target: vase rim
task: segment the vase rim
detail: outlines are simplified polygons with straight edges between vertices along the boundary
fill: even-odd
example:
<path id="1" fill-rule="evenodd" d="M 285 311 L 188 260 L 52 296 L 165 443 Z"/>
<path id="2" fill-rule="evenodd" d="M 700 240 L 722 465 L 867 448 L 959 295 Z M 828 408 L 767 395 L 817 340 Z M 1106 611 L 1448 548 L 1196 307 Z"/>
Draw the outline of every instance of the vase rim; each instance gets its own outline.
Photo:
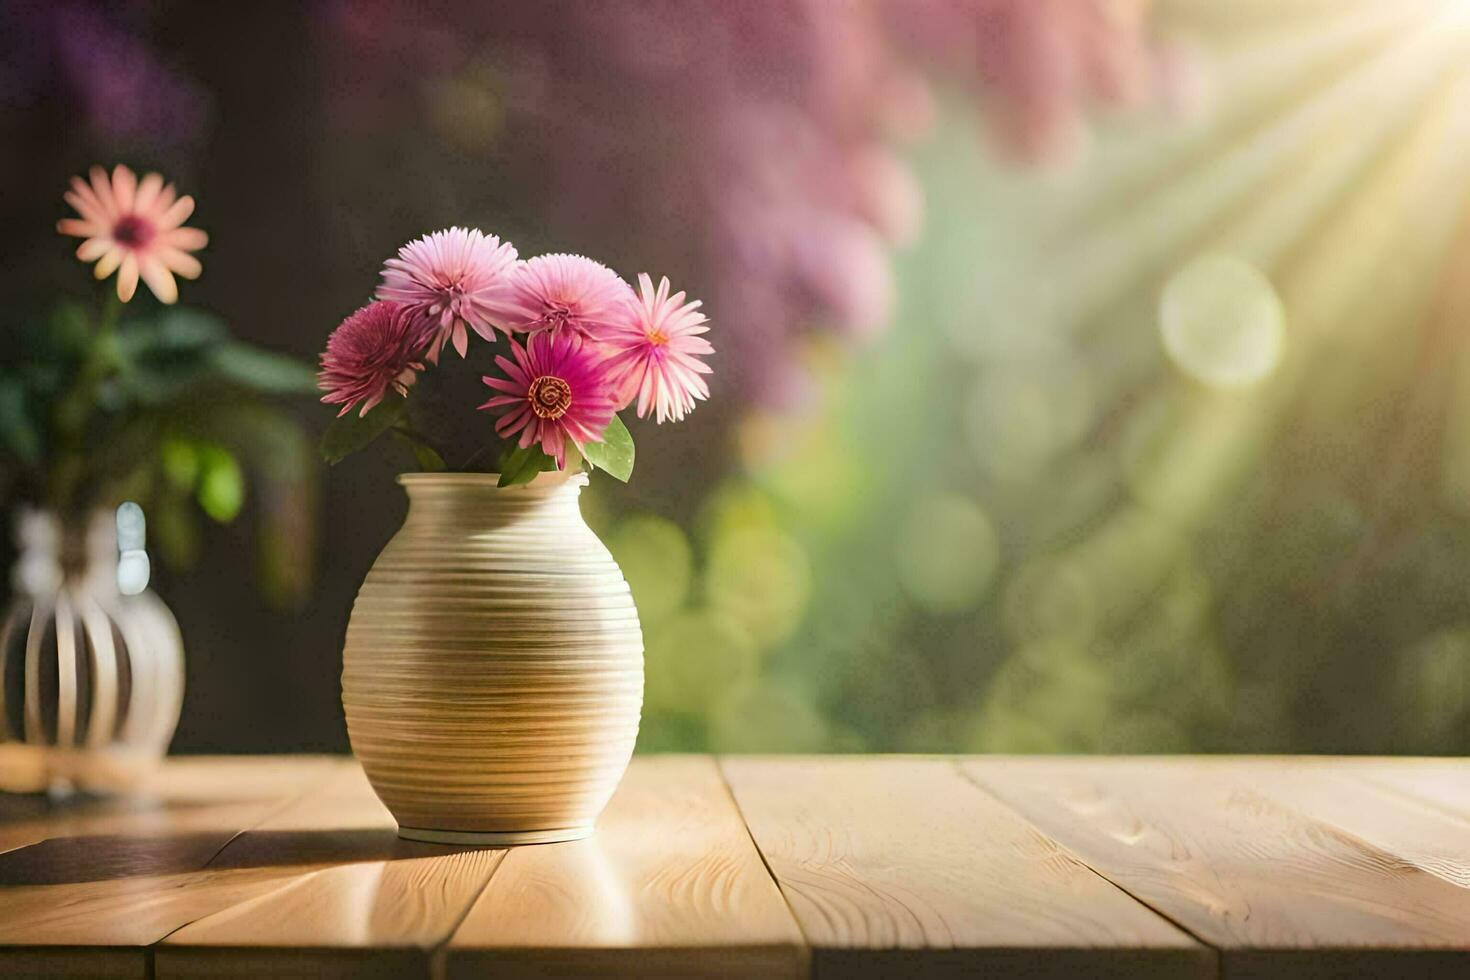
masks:
<path id="1" fill-rule="evenodd" d="M 589 483 L 587 473 L 578 471 L 548 471 L 540 473 L 529 483 L 503 488 L 497 486 L 500 477 L 499 473 L 423 472 L 402 473 L 397 476 L 397 482 L 405 487 L 416 486 L 457 486 L 512 490 L 531 488 L 545 488 L 568 484 L 583 486 Z"/>

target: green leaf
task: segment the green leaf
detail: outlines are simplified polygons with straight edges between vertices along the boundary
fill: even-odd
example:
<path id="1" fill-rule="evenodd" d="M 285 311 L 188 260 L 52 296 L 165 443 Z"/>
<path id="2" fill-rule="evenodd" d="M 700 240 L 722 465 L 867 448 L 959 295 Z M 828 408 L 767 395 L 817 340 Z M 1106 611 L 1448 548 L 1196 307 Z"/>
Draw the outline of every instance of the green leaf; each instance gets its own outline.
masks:
<path id="1" fill-rule="evenodd" d="M 541 472 L 556 470 L 556 460 L 544 453 L 537 443 L 527 447 L 514 447 L 503 453 L 500 462 L 501 473 L 497 486 L 506 487 L 529 483 Z"/>
<path id="2" fill-rule="evenodd" d="M 162 471 L 171 484 L 180 491 L 189 492 L 197 485 L 200 471 L 200 460 L 194 444 L 187 440 L 179 438 L 166 438 L 159 447 L 159 454 Z"/>
<path id="3" fill-rule="evenodd" d="M 355 410 L 335 419 L 324 434 L 321 443 L 321 453 L 327 462 L 334 465 L 349 455 L 362 449 L 387 430 L 402 416 L 406 403 L 406 398 L 390 396 L 362 417 Z"/>
<path id="4" fill-rule="evenodd" d="M 394 428 L 393 434 L 397 440 L 411 451 L 420 470 L 424 472 L 442 472 L 447 470 L 447 465 L 440 454 L 432 447 L 402 429 Z"/>
<path id="5" fill-rule="evenodd" d="M 584 446 L 584 455 L 589 462 L 626 484 L 634 467 L 635 449 L 631 435 L 619 417 L 614 415 L 603 435 L 602 442 L 589 443 Z"/>
<path id="6" fill-rule="evenodd" d="M 245 483 L 242 471 L 237 459 L 227 451 L 217 446 L 199 446 L 197 453 L 200 470 L 196 499 L 205 513 L 218 523 L 224 524 L 233 521 L 242 508 L 245 494 Z"/>
<path id="7" fill-rule="evenodd" d="M 314 394 L 317 390 L 316 374 L 310 366 L 293 358 L 230 340 L 211 349 L 208 360 L 211 366 L 227 379 L 258 392 L 273 394 Z"/>
<path id="8" fill-rule="evenodd" d="M 44 337 L 39 339 L 40 345 L 49 353 L 58 354 L 64 357 L 84 354 L 92 341 L 92 327 L 88 311 L 80 304 L 70 299 L 60 303 L 52 310 Z"/>
<path id="9" fill-rule="evenodd" d="M 25 386 L 16 379 L 0 378 L 0 447 L 8 451 L 19 460 L 27 464 L 33 464 L 39 461 L 42 452 L 39 434 L 27 411 Z"/>

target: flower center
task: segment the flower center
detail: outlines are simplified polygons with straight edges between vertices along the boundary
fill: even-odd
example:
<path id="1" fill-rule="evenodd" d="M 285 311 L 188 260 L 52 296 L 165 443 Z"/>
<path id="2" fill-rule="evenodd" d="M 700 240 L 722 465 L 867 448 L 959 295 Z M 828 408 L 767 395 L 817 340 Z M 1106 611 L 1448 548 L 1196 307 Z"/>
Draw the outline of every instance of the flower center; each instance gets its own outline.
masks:
<path id="1" fill-rule="evenodd" d="M 112 237 L 114 241 L 123 246 L 132 249 L 144 248 L 155 236 L 155 227 L 150 221 L 135 214 L 128 214 L 119 219 L 113 230 Z"/>
<path id="2" fill-rule="evenodd" d="M 660 329 L 654 329 L 647 332 L 646 337 L 648 343 L 654 346 L 660 347 L 668 345 L 669 340 L 668 335 Z"/>
<path id="3" fill-rule="evenodd" d="M 542 376 L 533 380 L 528 390 L 528 397 L 532 410 L 539 418 L 553 420 L 561 418 L 571 407 L 572 393 L 569 384 L 562 379 L 554 376 Z"/>
<path id="4" fill-rule="evenodd" d="M 542 321 L 549 329 L 556 331 L 565 326 L 567 321 L 572 315 L 571 309 L 565 304 L 549 304 L 543 316 Z"/>

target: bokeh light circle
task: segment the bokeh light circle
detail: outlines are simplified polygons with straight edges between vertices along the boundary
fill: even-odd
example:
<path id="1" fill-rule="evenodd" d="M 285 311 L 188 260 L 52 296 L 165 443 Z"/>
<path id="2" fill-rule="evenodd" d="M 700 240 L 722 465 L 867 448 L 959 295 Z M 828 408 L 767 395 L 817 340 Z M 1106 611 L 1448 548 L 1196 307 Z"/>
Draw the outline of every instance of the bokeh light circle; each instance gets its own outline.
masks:
<path id="1" fill-rule="evenodd" d="M 999 545 L 991 522 L 975 501 L 955 494 L 930 494 L 919 498 L 901 525 L 895 543 L 896 573 L 903 588 L 917 604 L 932 612 L 943 613 L 963 612 L 976 606 L 989 588 L 999 562 Z"/>
<path id="2" fill-rule="evenodd" d="M 1178 369 L 1193 379 L 1215 388 L 1243 388 L 1259 382 L 1274 370 L 1281 358 L 1285 335 L 1283 306 L 1271 282 L 1255 267 L 1236 257 L 1213 253 L 1194 260 L 1175 273 L 1164 287 L 1160 304 L 1160 328 L 1165 352 Z"/>
<path id="3" fill-rule="evenodd" d="M 652 515 L 637 515 L 622 521 L 606 539 L 609 548 L 628 582 L 641 617 L 645 623 L 655 622 L 673 613 L 682 606 L 688 593 L 692 576 L 693 559 L 691 546 L 683 531 L 671 521 Z"/>

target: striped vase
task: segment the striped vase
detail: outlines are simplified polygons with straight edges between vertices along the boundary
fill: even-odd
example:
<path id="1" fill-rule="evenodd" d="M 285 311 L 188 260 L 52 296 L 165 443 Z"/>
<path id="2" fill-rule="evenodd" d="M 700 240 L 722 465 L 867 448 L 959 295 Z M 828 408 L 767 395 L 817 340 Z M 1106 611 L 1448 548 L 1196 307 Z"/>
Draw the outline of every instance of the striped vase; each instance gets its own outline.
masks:
<path id="1" fill-rule="evenodd" d="M 410 504 L 406 521 L 375 562 L 358 593 L 347 628 L 342 679 L 343 701 L 351 744 L 369 779 L 406 838 L 439 842 L 506 845 L 576 839 L 588 835 L 626 769 L 636 738 L 643 690 L 642 636 L 636 609 L 619 567 L 581 517 L 577 496 L 587 481 L 583 474 L 546 473 L 525 487 L 497 488 L 495 475 L 426 473 L 401 476 Z"/>
<path id="2" fill-rule="evenodd" d="M 88 523 L 64 524 L 45 511 L 23 511 L 17 523 L 20 557 L 12 576 L 13 598 L 0 626 L 0 789 L 15 792 L 127 792 L 140 789 L 167 749 L 179 719 L 184 685 L 182 641 L 173 615 L 152 591 L 124 597 L 117 588 L 118 553 L 114 516 L 99 510 Z"/>

